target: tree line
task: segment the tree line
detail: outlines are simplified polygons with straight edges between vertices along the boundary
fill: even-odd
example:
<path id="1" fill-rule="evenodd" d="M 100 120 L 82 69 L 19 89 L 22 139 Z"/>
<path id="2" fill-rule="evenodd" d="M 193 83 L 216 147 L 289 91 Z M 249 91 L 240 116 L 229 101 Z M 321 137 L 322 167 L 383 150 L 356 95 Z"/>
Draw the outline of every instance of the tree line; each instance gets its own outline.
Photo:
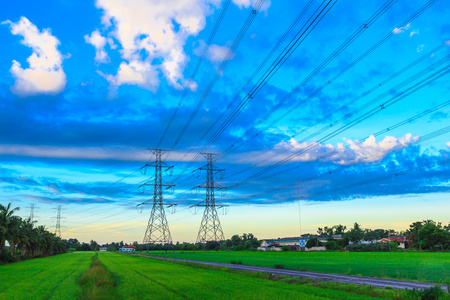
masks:
<path id="1" fill-rule="evenodd" d="M 83 242 L 81 243 L 76 239 L 68 239 L 66 242 L 66 246 L 69 251 L 98 251 L 100 247 L 106 247 L 108 251 L 116 251 L 125 246 L 131 245 L 135 246 L 137 251 L 148 251 L 164 250 L 187 251 L 214 250 L 230 251 L 253 250 L 260 246 L 260 241 L 251 233 L 243 233 L 242 235 L 234 234 L 231 238 L 224 241 L 217 242 L 213 241 L 209 241 L 204 244 L 200 243 L 189 243 L 185 242 L 181 243 L 178 242 L 170 245 L 156 244 L 140 244 L 136 241 L 131 244 L 124 243 L 123 241 L 119 242 L 114 242 L 101 245 L 92 240 L 88 243 Z"/>
<path id="2" fill-rule="evenodd" d="M 50 232 L 43 226 L 35 226 L 34 222 L 29 218 L 23 219 L 15 214 L 20 208 L 11 208 L 11 203 L 10 203 L 5 206 L 0 204 L 0 261 L 7 262 L 29 258 L 54 255 L 66 252 L 66 244 L 61 238 Z M 9 252 L 5 251 L 6 241 L 9 243 Z"/>
<path id="3" fill-rule="evenodd" d="M 340 224 L 329 227 L 327 226 L 318 228 L 317 233 L 322 236 L 328 236 L 327 242 L 321 243 L 318 238 L 313 238 L 308 240 L 306 247 L 310 248 L 316 246 L 324 246 L 329 250 L 336 250 L 343 249 L 359 251 L 382 251 L 396 249 L 398 245 L 395 241 L 385 243 L 382 245 L 377 241 L 397 235 L 405 236 L 407 243 L 409 249 L 428 250 L 450 250 L 450 223 L 444 227 L 442 223 L 431 220 L 421 221 L 413 222 L 408 229 L 399 232 L 392 229 L 363 229 L 360 224 L 354 223 L 354 227 L 347 230 L 346 226 Z M 342 238 L 337 239 L 333 238 L 333 235 L 338 235 Z M 361 245 L 364 241 L 370 243 L 366 245 Z M 308 233 L 303 236 L 310 236 Z"/>

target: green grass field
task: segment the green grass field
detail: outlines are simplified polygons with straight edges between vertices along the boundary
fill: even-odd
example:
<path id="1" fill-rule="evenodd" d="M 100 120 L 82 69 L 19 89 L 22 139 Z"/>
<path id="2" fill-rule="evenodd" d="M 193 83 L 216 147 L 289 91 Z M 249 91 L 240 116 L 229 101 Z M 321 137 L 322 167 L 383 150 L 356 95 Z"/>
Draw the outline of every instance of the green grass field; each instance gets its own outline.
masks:
<path id="1" fill-rule="evenodd" d="M 93 253 L 83 252 L 80 252 L 35 259 L 0 266 L 0 299 L 77 299 L 81 292 L 81 289 L 77 282 L 78 278 L 89 269 Z"/>
<path id="2" fill-rule="evenodd" d="M 199 268 L 141 257 L 112 253 L 99 253 L 94 257 L 94 252 L 80 252 L 32 260 L 0 266 L 0 299 L 184 299 L 337 299 L 375 299 L 368 295 L 379 296 L 376 299 L 396 299 L 403 292 L 360 288 L 336 285 L 311 283 L 292 284 L 293 280 L 289 279 L 267 280 L 271 275 Z M 99 289 L 95 297 L 89 297 L 90 279 L 101 289 L 106 282 L 114 282 L 107 286 L 108 292 L 102 297 L 98 297 Z M 115 295 L 112 298 L 107 295 Z"/>
<path id="3" fill-rule="evenodd" d="M 117 279 L 117 294 L 124 299 L 256 299 L 372 299 L 372 298 L 351 293 L 306 285 L 296 285 L 247 276 L 239 274 L 202 269 L 139 257 L 131 257 L 127 255 L 121 255 L 110 253 L 100 253 L 99 258 L 106 267 Z"/>
<path id="4" fill-rule="evenodd" d="M 167 254 L 163 251 L 151 251 L 150 254 L 168 257 L 196 260 L 210 261 L 226 263 L 233 261 L 240 261 L 246 265 L 269 267 L 275 267 L 276 264 L 281 264 L 287 269 L 311 271 L 318 272 L 387 278 L 439 283 L 450 283 L 450 253 L 412 252 L 367 252 L 363 253 L 357 252 L 228 252 L 222 252 L 208 251 L 204 253 L 200 251 L 194 252 L 168 252 Z"/>

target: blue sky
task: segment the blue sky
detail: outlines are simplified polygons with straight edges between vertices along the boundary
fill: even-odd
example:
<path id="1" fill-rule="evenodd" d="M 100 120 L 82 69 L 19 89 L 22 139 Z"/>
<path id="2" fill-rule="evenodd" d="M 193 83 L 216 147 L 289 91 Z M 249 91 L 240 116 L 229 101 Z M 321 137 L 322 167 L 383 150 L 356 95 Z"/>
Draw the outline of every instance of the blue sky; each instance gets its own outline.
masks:
<path id="1" fill-rule="evenodd" d="M 259 1 L 247 0 L 143 1 L 75 1 L 10 1 L 0 5 L 0 37 L 3 46 L 0 58 L 0 169 L 1 203 L 14 202 L 23 217 L 29 214 L 28 206 L 35 202 L 38 223 L 53 228 L 56 204 L 64 204 L 63 237 L 102 241 L 142 241 L 151 206 L 137 211 L 136 205 L 151 198 L 153 191 L 141 195 L 137 187 L 150 177 L 139 172 L 141 166 L 154 159 L 147 148 L 172 149 L 164 158 L 168 164 L 175 166 L 173 175 L 164 179 L 176 183 L 174 195 L 165 194 L 167 200 L 178 204 L 176 214 L 167 214 L 174 241 L 195 241 L 201 217 L 188 207 L 201 201 L 205 194 L 193 195 L 189 190 L 205 181 L 204 174 L 194 178 L 191 171 L 205 164 L 204 158 L 194 159 L 201 150 L 221 154 L 216 163 L 227 171 L 219 183 L 230 188 L 225 195 L 218 194 L 218 201 L 229 205 L 228 215 L 220 215 L 226 238 L 236 233 L 252 232 L 259 238 L 295 235 L 299 233 L 298 195 L 300 194 L 302 231 L 314 233 L 318 226 L 359 222 L 363 227 L 404 229 L 413 221 L 424 219 L 448 222 L 449 165 L 446 160 L 450 154 L 449 103 L 450 7 L 446 1 L 265 1 L 237 44 L 236 38 Z M 214 38 L 206 49 L 213 27 L 218 26 Z M 232 113 L 242 103 L 248 103 L 233 117 Z"/>

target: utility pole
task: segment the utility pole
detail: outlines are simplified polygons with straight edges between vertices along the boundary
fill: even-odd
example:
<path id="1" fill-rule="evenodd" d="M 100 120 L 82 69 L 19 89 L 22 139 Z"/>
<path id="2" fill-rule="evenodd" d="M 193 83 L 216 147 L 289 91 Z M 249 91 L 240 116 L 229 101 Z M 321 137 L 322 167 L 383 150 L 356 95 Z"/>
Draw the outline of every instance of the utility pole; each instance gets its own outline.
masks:
<path id="1" fill-rule="evenodd" d="M 199 186 L 193 188 L 193 189 L 202 188 L 206 188 L 206 198 L 204 204 L 199 204 L 191 206 L 192 207 L 204 206 L 205 208 L 203 216 L 197 238 L 197 243 L 203 243 L 206 247 L 206 242 L 211 241 L 219 242 L 225 240 L 224 236 L 216 208 L 224 208 L 224 205 L 217 205 L 215 198 L 215 190 L 225 190 L 225 188 L 214 182 L 214 173 L 218 173 L 223 174 L 224 169 L 219 169 L 213 165 L 214 158 L 218 154 L 208 153 L 201 153 L 207 160 L 207 164 L 204 166 L 194 171 L 195 172 L 199 170 L 205 170 L 207 181 Z"/>
<path id="2" fill-rule="evenodd" d="M 62 205 L 58 205 L 57 208 L 57 214 L 56 221 L 55 234 L 57 237 L 61 237 L 61 226 L 60 222 L 61 218 L 61 211 Z"/>
<path id="3" fill-rule="evenodd" d="M 175 204 L 165 204 L 163 198 L 163 186 L 166 190 L 170 188 L 173 193 L 173 184 L 163 181 L 162 176 L 163 167 L 167 173 L 168 172 L 172 171 L 173 166 L 169 166 L 162 162 L 162 155 L 169 151 L 166 150 L 158 149 L 147 149 L 155 155 L 155 161 L 145 165 L 140 169 L 145 171 L 147 167 L 155 167 L 155 176 L 153 181 L 151 180 L 141 185 L 142 193 L 145 193 L 145 186 L 153 186 L 153 194 L 152 209 L 143 241 L 144 244 L 147 244 L 147 251 L 148 253 L 150 244 L 160 244 L 167 247 L 172 244 L 172 240 L 164 208 L 164 206 L 173 207 Z M 149 200 L 138 205 L 148 204 L 152 201 Z"/>

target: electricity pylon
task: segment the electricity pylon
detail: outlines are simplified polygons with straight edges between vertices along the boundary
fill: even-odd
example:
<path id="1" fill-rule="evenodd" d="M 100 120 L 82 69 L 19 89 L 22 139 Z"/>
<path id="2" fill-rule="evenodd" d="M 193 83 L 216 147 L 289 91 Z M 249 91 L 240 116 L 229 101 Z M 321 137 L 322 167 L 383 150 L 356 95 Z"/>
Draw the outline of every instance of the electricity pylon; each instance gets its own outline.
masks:
<path id="1" fill-rule="evenodd" d="M 35 205 L 36 204 L 32 203 L 30 205 L 30 214 L 29 219 L 32 224 L 34 220 L 34 215 Z"/>
<path id="2" fill-rule="evenodd" d="M 204 166 L 194 171 L 205 170 L 206 172 L 207 181 L 204 183 L 192 189 L 202 188 L 206 188 L 206 196 L 204 204 L 197 204 L 190 207 L 203 206 L 205 207 L 203 216 L 197 238 L 197 243 L 207 244 L 205 242 L 212 241 L 219 242 L 225 240 L 223 232 L 217 212 L 217 208 L 223 208 L 226 206 L 219 204 L 217 204 L 215 198 L 215 190 L 226 190 L 226 188 L 214 182 L 214 174 L 217 173 L 223 174 L 224 169 L 217 168 L 213 164 L 214 158 L 218 154 L 208 153 L 201 153 L 207 160 L 207 164 Z"/>
<path id="3" fill-rule="evenodd" d="M 61 223 L 60 225 L 61 217 L 61 211 L 62 205 L 58 205 L 57 208 L 56 227 L 55 225 L 55 234 L 57 237 L 61 237 Z"/>
<path id="4" fill-rule="evenodd" d="M 172 244 L 172 240 L 164 208 L 165 205 L 169 207 L 174 207 L 174 204 L 170 204 L 164 203 L 163 196 L 163 187 L 165 187 L 173 192 L 173 184 L 163 181 L 162 176 L 162 169 L 164 168 L 166 172 L 172 171 L 173 166 L 169 166 L 164 163 L 161 158 L 163 154 L 167 152 L 167 150 L 157 149 L 149 149 L 156 157 L 155 161 L 142 167 L 141 170 L 144 170 L 144 174 L 147 167 L 155 167 L 155 177 L 153 181 L 151 180 L 141 185 L 142 193 L 145 193 L 145 186 L 154 186 L 154 192 L 152 209 L 143 241 L 144 244 L 147 244 L 147 251 L 148 251 L 150 244 L 161 244 L 164 246 L 168 246 Z M 149 200 L 139 205 L 148 204 L 152 201 Z"/>

